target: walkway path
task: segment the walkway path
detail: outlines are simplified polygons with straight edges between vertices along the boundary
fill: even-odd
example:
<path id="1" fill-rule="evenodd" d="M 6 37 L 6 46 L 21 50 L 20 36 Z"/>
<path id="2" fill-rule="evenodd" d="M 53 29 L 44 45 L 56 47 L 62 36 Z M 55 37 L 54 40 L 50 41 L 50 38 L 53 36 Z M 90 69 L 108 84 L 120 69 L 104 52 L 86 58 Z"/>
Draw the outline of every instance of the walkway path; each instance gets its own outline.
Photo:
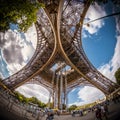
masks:
<path id="1" fill-rule="evenodd" d="M 77 114 L 75 117 L 73 117 L 70 115 L 64 115 L 56 116 L 55 115 L 54 120 L 95 120 L 95 113 L 94 112 L 90 112 L 86 115 L 81 117 Z M 116 103 L 111 102 L 109 106 L 108 105 L 109 111 L 108 120 L 120 120 L 120 102 L 115 104 Z M 45 120 L 45 118 L 40 119 L 43 120 Z"/>
<path id="2" fill-rule="evenodd" d="M 0 110 L 0 120 L 37 120 L 33 117 L 27 117 L 30 119 L 23 118 L 21 115 L 21 117 L 14 113 L 12 113 L 4 108 L 4 105 L 1 104 L 0 107 L 1 105 Z M 73 117 L 70 115 L 64 115 L 56 116 L 55 114 L 54 120 L 95 120 L 95 113 L 93 112 L 89 112 L 88 114 L 82 117 L 81 117 L 78 115 L 77 115 L 74 117 Z M 109 106 L 108 105 L 109 109 L 109 113 L 108 120 L 120 120 L 120 102 L 115 104 L 116 103 L 111 102 Z M 44 118 L 38 120 L 46 120 L 46 115 Z"/>

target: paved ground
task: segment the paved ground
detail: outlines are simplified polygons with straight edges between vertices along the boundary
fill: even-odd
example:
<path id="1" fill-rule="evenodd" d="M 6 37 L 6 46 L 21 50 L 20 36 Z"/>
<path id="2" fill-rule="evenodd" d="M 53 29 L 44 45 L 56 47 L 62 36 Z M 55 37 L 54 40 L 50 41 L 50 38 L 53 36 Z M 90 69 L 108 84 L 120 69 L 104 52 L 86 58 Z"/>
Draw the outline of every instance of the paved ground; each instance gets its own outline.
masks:
<path id="1" fill-rule="evenodd" d="M 27 117 L 30 119 L 23 118 L 21 115 L 21 117 L 14 113 L 9 112 L 11 111 L 6 110 L 6 108 L 2 105 L 0 105 L 0 120 L 36 120 L 35 117 L 30 117 L 32 116 Z M 88 113 L 86 116 L 81 117 L 78 115 L 77 115 L 74 117 L 73 117 L 70 115 L 65 115 L 55 116 L 54 120 L 95 120 L 95 113 L 93 112 Z M 108 120 L 120 120 L 120 103 L 114 104 L 116 103 L 111 102 L 113 103 L 110 103 L 109 108 L 109 113 Z M 46 117 L 42 117 L 44 118 L 38 119 L 41 120 L 46 120 Z"/>
<path id="2" fill-rule="evenodd" d="M 56 116 L 55 115 L 54 120 L 95 120 L 95 113 L 93 112 L 91 112 L 86 115 L 81 117 L 78 115 L 77 115 L 74 117 L 73 117 L 70 115 L 64 115 Z M 120 103 L 114 104 L 116 103 L 111 102 L 113 103 L 110 103 L 109 107 L 109 111 L 108 120 L 120 120 Z M 43 120 L 45 120 L 45 118 L 40 119 Z M 105 120 L 104 118 L 103 120 Z"/>

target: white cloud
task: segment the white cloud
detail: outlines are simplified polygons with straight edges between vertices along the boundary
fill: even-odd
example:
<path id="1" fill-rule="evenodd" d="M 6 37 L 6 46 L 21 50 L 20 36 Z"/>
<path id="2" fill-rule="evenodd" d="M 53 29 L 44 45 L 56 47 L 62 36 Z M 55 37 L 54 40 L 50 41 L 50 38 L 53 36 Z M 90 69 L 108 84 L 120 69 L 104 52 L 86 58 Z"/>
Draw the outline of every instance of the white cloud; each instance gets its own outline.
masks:
<path id="1" fill-rule="evenodd" d="M 29 98 L 29 97 L 33 97 L 33 96 L 37 98 L 43 102 L 46 103 L 48 103 L 49 95 L 49 91 L 43 87 L 39 85 L 35 84 L 25 84 L 27 85 L 22 85 L 22 86 L 16 89 L 16 91 L 18 91 L 25 96 Z"/>
<path id="2" fill-rule="evenodd" d="M 115 49 L 114 55 L 112 59 L 109 63 L 99 67 L 98 69 L 100 72 L 111 80 L 115 82 L 116 82 L 114 75 L 116 71 L 120 66 L 120 35 L 118 38 L 117 36 L 117 41 Z"/>
<path id="3" fill-rule="evenodd" d="M 85 18 L 86 18 L 84 21 L 84 23 L 87 23 L 89 21 L 94 20 L 98 18 L 102 17 L 106 15 L 106 13 L 104 9 L 105 8 L 103 8 L 96 3 L 95 4 L 90 6 Z M 94 22 L 91 22 L 89 28 L 87 25 L 83 25 L 83 37 L 87 37 L 88 36 L 86 32 L 86 31 L 90 34 L 92 34 L 97 33 L 100 28 L 104 25 L 104 21 L 101 19 L 102 20 L 98 20 Z"/>
<path id="4" fill-rule="evenodd" d="M 79 106 L 80 105 L 91 103 L 103 98 L 104 97 L 106 96 L 98 89 L 93 87 L 87 86 L 83 87 L 78 93 L 78 99 L 83 99 L 81 101 L 77 101 L 71 104 L 75 104 Z"/>
<path id="5" fill-rule="evenodd" d="M 33 48 L 36 49 L 37 41 L 37 37 L 36 28 L 34 24 L 28 29 L 28 30 L 25 34 L 26 39 L 27 41 L 32 43 Z"/>
<path id="6" fill-rule="evenodd" d="M 22 67 L 26 65 L 26 64 L 30 59 L 34 53 L 36 47 L 37 41 L 37 35 L 35 30 L 35 26 L 33 24 L 32 27 L 28 29 L 28 30 L 25 34 L 21 33 L 17 32 L 19 31 L 13 30 L 15 31 L 9 30 L 4 34 L 5 33 L 0 33 L 0 47 L 4 61 L 6 62 L 8 71 L 10 72 L 10 76 L 11 75 L 15 73 L 21 69 Z"/>
<path id="7" fill-rule="evenodd" d="M 0 72 L 0 78 L 2 78 L 3 80 L 4 77 Z"/>
<path id="8" fill-rule="evenodd" d="M 75 91 L 77 89 L 75 88 L 73 89 L 72 90 L 71 92 L 70 90 L 71 93 Z"/>
<path id="9" fill-rule="evenodd" d="M 120 22 L 117 22 L 116 26 L 117 30 L 117 34 L 116 39 L 117 40 L 116 45 L 114 52 L 114 54 L 112 58 L 109 63 L 106 64 L 99 67 L 98 70 L 104 75 L 110 79 L 115 82 L 116 81 L 114 75 L 116 71 L 120 66 L 120 32 L 119 25 L 120 27 Z"/>
<path id="10" fill-rule="evenodd" d="M 24 63 L 25 63 L 29 60 L 31 60 L 29 59 L 33 56 L 35 49 L 33 48 L 34 47 L 29 44 L 24 43 L 24 46 L 22 50 L 21 51 L 22 54 L 24 59 Z"/>

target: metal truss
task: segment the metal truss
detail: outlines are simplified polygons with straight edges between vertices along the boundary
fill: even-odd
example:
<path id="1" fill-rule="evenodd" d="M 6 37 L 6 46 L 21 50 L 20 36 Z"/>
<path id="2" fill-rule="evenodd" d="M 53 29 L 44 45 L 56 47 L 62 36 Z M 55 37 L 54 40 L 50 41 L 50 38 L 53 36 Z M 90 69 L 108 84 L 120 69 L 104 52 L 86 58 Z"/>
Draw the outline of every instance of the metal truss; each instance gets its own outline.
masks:
<path id="1" fill-rule="evenodd" d="M 28 64 L 22 69 L 18 72 L 11 76 L 6 79 L 5 78 L 2 82 L 6 85 L 8 86 L 8 88 L 12 89 L 18 85 L 20 86 L 21 82 L 22 84 L 24 83 L 29 80 L 27 79 L 29 78 L 33 78 L 35 75 L 35 73 L 40 71 L 40 68 L 42 68 L 48 60 L 50 57 L 53 51 L 54 47 L 54 38 L 52 29 L 50 28 L 50 24 L 47 17 L 42 9 L 39 12 L 38 19 L 35 25 L 36 26 L 37 36 L 37 45 L 36 50 L 33 56 Z"/>
<path id="2" fill-rule="evenodd" d="M 96 69 L 89 61 L 84 52 L 82 45 L 81 37 L 82 33 L 81 33 L 84 20 L 86 13 L 91 3 L 91 0 L 84 0 L 80 1 L 76 0 L 39 0 L 39 2 L 43 2 L 45 4 L 45 8 L 44 9 L 40 9 L 38 13 L 38 19 L 35 25 L 36 25 L 37 37 L 37 47 L 35 52 L 32 58 L 28 64 L 21 70 L 15 74 L 7 78 L 2 81 L 9 89 L 13 90 L 23 84 L 28 83 L 33 83 L 33 81 L 38 84 L 38 82 L 46 88 L 50 90 L 54 101 L 58 102 L 53 104 L 56 106 L 56 103 L 61 109 L 62 100 L 66 103 L 65 99 L 67 100 L 66 95 L 67 97 L 67 91 L 69 91 L 78 86 L 83 85 L 88 85 L 96 87 L 101 90 L 104 94 L 108 95 L 115 91 L 120 86 L 110 80 L 104 76 L 98 71 Z"/>
<path id="3" fill-rule="evenodd" d="M 119 87 L 113 82 L 108 79 L 95 69 L 91 63 L 89 61 L 86 56 L 82 47 L 81 38 L 81 32 L 82 28 L 83 20 L 85 16 L 85 13 L 88 8 L 88 5 L 85 5 L 85 7 L 82 14 L 80 14 L 76 18 L 75 15 L 78 15 L 77 11 L 76 10 L 77 7 L 71 7 L 74 3 L 71 2 L 71 3 L 72 4 L 68 5 L 68 10 L 66 7 L 66 12 L 64 11 L 62 18 L 63 21 L 61 21 L 61 39 L 63 48 L 65 52 L 70 60 L 76 67 L 79 71 L 80 74 L 92 84 L 94 85 L 103 91 L 104 91 L 104 93 L 108 94 L 113 91 L 117 88 Z M 75 22 L 75 17 L 77 20 Z M 85 3 L 87 4 L 89 3 Z M 76 12 L 74 12 L 75 10 Z M 69 19 L 70 17 L 71 19 Z M 72 19 L 73 17 L 74 19 Z"/>

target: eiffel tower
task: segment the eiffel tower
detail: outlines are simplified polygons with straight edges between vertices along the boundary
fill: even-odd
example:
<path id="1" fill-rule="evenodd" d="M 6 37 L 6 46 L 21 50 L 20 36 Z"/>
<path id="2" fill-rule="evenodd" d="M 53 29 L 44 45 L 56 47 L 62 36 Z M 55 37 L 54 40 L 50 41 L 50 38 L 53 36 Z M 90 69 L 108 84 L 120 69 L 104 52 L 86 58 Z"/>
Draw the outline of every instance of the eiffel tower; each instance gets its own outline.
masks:
<path id="1" fill-rule="evenodd" d="M 91 3 L 91 0 L 39 0 L 39 2 L 43 2 L 45 4 L 45 8 L 40 9 L 37 15 L 38 16 L 37 21 L 35 24 L 37 33 L 37 45 L 36 50 L 32 58 L 26 66 L 22 69 L 13 75 L 3 80 L 2 83 L 7 86 L 10 90 L 14 90 L 18 87 L 24 84 L 31 83 L 33 82 L 42 85 L 50 91 L 50 96 L 53 100 L 53 108 L 58 108 L 62 109 L 63 104 L 67 105 L 67 96 L 70 91 L 74 88 L 83 85 L 88 85 L 93 86 L 97 88 L 103 92 L 106 96 L 109 95 L 120 87 L 117 84 L 111 81 L 100 73 L 90 62 L 86 56 L 82 46 L 81 35 L 82 37 L 82 29 L 85 16 Z"/>

